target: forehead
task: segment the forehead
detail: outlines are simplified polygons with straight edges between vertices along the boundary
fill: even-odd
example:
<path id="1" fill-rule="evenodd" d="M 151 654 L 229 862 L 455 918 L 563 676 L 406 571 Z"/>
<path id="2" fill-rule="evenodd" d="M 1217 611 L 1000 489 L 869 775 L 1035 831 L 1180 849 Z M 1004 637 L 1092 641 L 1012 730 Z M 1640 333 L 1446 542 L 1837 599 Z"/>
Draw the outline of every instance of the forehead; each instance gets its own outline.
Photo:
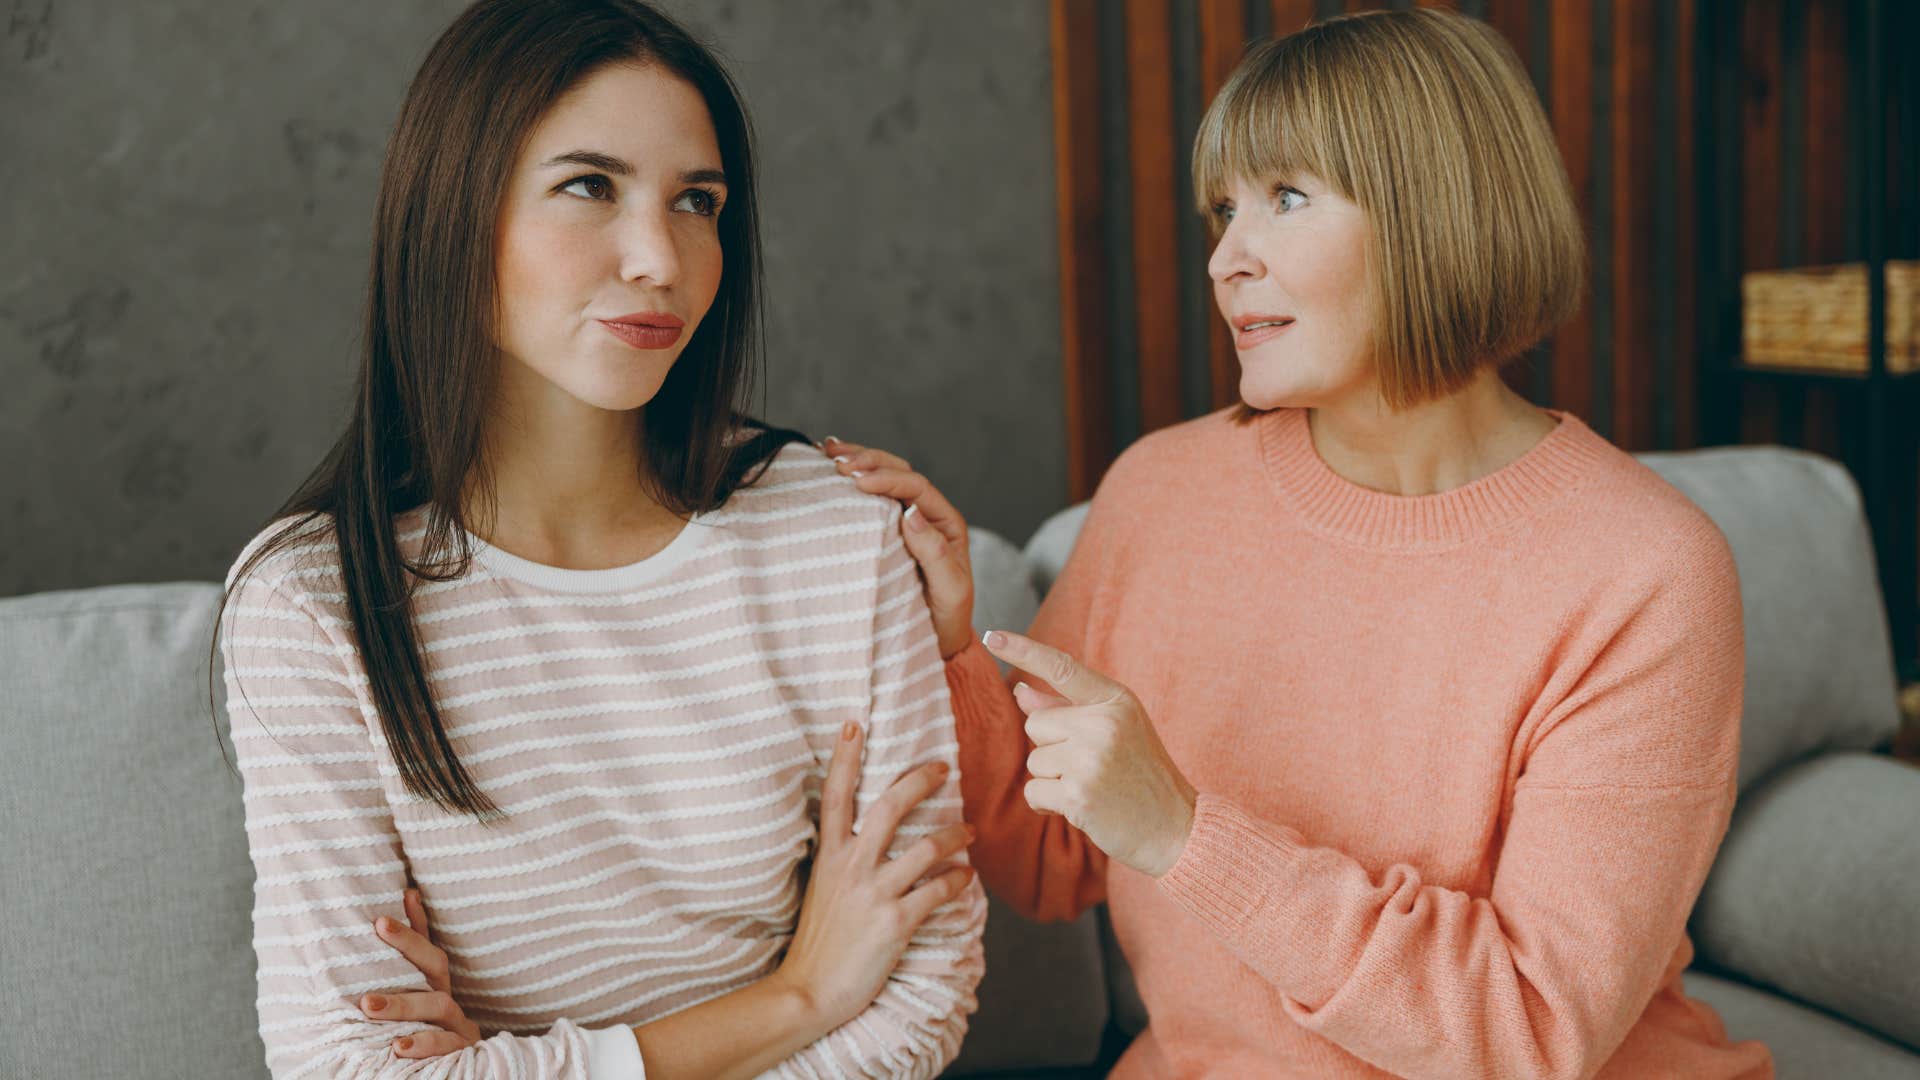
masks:
<path id="1" fill-rule="evenodd" d="M 690 166 L 719 167 L 717 140 L 709 111 L 698 90 L 683 78 L 657 64 L 616 63 L 604 66 L 582 77 L 547 110 L 529 136 L 527 159 L 538 162 L 549 154 L 587 148 L 623 157 L 644 169 L 651 162 L 677 171 Z"/>

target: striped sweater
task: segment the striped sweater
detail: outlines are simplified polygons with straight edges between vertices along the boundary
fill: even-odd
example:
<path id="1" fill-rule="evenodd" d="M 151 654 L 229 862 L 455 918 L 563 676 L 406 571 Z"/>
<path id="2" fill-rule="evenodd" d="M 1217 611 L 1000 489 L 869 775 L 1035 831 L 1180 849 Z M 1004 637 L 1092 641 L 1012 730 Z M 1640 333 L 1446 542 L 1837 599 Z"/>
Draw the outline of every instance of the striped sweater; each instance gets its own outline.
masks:
<path id="1" fill-rule="evenodd" d="M 790 444 L 762 477 L 711 514 L 697 515 L 667 548 L 633 565 L 585 572 L 535 564 L 474 539 L 475 563 L 456 581 L 420 584 L 412 604 L 427 671 L 452 745 L 478 786 L 509 815 L 490 827 L 407 793 L 387 748 L 347 615 L 336 550 L 324 518 L 235 584 L 235 571 L 287 518 L 257 535 L 230 569 L 221 650 L 256 882 L 254 908 L 260 1030 L 274 1077 L 588 1077 L 608 1046 L 634 1044 L 624 1026 L 642 1024 L 758 981 L 777 967 L 796 923 L 816 831 L 820 788 L 839 726 L 854 718 L 869 732 L 857 799 L 862 810 L 902 772 L 932 759 L 958 764 L 948 693 L 914 565 L 899 541 L 897 505 L 859 492 L 814 448 Z M 865 1012 L 772 1070 L 780 1076 L 935 1076 L 958 1051 L 983 968 L 984 897 L 977 882 L 923 925 L 880 995 Z M 356 1007 L 363 992 L 427 990 L 425 978 L 371 929 L 380 913 L 403 919 L 402 890 L 418 886 L 450 962 L 456 1000 L 487 1037 L 457 1054 L 417 1061 L 395 1057 L 390 1041 L 428 1024 L 368 1021 Z M 944 789 L 908 815 L 893 850 L 961 818 L 957 768 Z M 403 554 L 418 553 L 425 513 L 418 506 L 395 519 Z"/>

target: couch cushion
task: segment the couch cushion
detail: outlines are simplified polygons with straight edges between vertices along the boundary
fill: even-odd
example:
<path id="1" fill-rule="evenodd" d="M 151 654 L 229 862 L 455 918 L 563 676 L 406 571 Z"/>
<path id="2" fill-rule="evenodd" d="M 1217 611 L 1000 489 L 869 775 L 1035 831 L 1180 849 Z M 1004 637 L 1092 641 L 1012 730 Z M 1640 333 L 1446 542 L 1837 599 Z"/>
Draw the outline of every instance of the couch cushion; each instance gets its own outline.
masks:
<path id="1" fill-rule="evenodd" d="M 1909 1080 L 1920 1075 L 1920 1055 L 1878 1038 L 1845 1021 L 1767 991 L 1695 968 L 1682 974 L 1685 993 L 1711 1006 L 1720 1015 L 1732 1040 L 1758 1039 L 1772 1052 L 1777 1080 Z"/>
<path id="2" fill-rule="evenodd" d="M 969 528 L 969 556 L 975 584 L 974 626 L 979 632 L 995 628 L 1023 632 L 1028 629 L 1038 609 L 1039 594 L 1030 576 L 1030 568 L 1020 549 L 989 529 Z"/>
<path id="3" fill-rule="evenodd" d="M 9 914 L 0 926 L 8 987 L 0 1006 L 0 1075 L 39 1078 L 146 1076 L 246 1077 L 266 1074 L 256 1020 L 250 910 L 253 873 L 243 826 L 240 782 L 223 760 L 224 719 L 216 724 L 208 694 L 208 657 L 220 588 L 210 582 L 106 587 L 0 599 L 0 865 L 0 908 Z"/>
<path id="4" fill-rule="evenodd" d="M 1818 455 L 1779 447 L 1723 447 L 1672 453 L 1646 453 L 1637 457 L 1698 505 L 1719 526 L 1732 548 L 1741 582 L 1746 642 L 1745 705 L 1739 778 L 1743 790 L 1760 776 L 1820 749 L 1871 749 L 1891 739 L 1899 724 L 1895 672 L 1874 557 L 1857 487 L 1843 466 Z"/>
<path id="5" fill-rule="evenodd" d="M 1881 755 L 1826 753 L 1766 780 L 1741 798 L 1725 841 L 1692 916 L 1691 929 L 1699 955 L 1709 963 L 1847 1017 L 1886 1036 L 1920 1048 L 1920 850 L 1913 833 L 1920 818 L 1920 770 Z"/>

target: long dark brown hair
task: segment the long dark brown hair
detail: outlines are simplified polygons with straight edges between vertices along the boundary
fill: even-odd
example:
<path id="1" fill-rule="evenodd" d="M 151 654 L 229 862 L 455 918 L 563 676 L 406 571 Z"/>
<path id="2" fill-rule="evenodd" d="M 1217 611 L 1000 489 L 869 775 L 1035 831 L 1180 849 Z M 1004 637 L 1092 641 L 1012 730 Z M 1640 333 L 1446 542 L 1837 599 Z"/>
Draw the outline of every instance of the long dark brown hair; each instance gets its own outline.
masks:
<path id="1" fill-rule="evenodd" d="M 549 107 L 587 74 L 615 62 L 658 64 L 698 89 L 712 118 L 730 194 L 717 222 L 724 263 L 717 296 L 645 411 L 639 437 L 647 475 L 640 478 L 661 504 L 680 516 L 715 509 L 762 470 L 782 445 L 805 436 L 755 422 L 744 415 L 758 372 L 760 345 L 760 258 L 749 121 L 736 86 L 711 53 L 674 21 L 639 0 L 479 0 L 436 41 L 409 87 L 386 151 L 378 194 L 359 371 L 346 430 L 312 473 L 268 520 L 301 519 L 278 531 L 231 574 L 221 613 L 247 574 L 269 554 L 315 535 L 306 525 L 320 518 L 335 540 L 354 634 L 386 738 L 407 789 L 448 809 L 491 820 L 505 813 L 478 789 L 450 745 L 431 691 L 409 603 L 414 582 L 461 578 L 472 560 L 463 495 L 476 489 L 490 505 L 491 481 L 482 430 L 498 357 L 490 334 L 496 298 L 494 247 L 499 206 L 519 149 Z M 397 544 L 394 515 L 424 505 L 426 529 L 417 561 L 404 558 Z"/>

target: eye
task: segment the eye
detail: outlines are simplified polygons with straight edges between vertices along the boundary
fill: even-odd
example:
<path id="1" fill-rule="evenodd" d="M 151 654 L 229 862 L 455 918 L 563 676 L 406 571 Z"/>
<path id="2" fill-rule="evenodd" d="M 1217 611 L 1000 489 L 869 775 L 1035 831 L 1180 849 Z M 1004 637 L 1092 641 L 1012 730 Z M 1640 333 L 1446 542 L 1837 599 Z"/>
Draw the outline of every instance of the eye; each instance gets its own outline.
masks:
<path id="1" fill-rule="evenodd" d="M 1299 204 L 1288 204 L 1289 195 L 1303 204 L 1306 200 L 1304 194 L 1288 186 L 1282 185 L 1275 189 L 1274 197 L 1277 207 L 1283 212 L 1294 208 Z"/>
<path id="2" fill-rule="evenodd" d="M 1211 209 L 1212 216 L 1223 226 L 1234 218 L 1234 207 L 1229 203 L 1215 203 Z"/>
<path id="3" fill-rule="evenodd" d="M 674 209 L 682 210 L 709 217 L 716 216 L 720 209 L 722 200 L 717 192 L 706 189 L 695 188 L 684 192 L 674 204 Z"/>
<path id="4" fill-rule="evenodd" d="M 612 195 L 612 182 L 605 175 L 593 174 L 574 179 L 564 184 L 557 190 L 568 191 L 574 187 L 584 185 L 590 188 L 596 185 L 607 192 L 606 196 L 587 194 L 576 197 L 582 197 L 597 201 L 604 201 Z"/>

